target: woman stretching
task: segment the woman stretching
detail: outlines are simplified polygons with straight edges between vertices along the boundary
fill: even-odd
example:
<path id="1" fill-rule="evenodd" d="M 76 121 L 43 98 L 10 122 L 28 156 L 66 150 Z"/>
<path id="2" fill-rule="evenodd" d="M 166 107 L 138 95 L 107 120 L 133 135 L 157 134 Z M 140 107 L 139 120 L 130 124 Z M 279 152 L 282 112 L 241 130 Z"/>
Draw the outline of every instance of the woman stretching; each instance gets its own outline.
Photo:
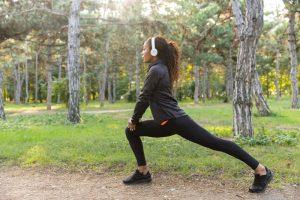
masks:
<path id="1" fill-rule="evenodd" d="M 224 140 L 214 136 L 195 122 L 178 106 L 177 102 L 171 95 L 172 84 L 178 79 L 179 73 L 179 50 L 175 42 L 168 42 L 164 37 L 154 37 L 146 40 L 143 46 L 143 50 L 142 54 L 144 63 L 150 63 L 147 76 L 142 90 L 135 107 L 133 116 L 128 120 L 128 126 L 125 131 L 126 135 L 137 161 L 137 170 L 129 177 L 123 180 L 124 184 L 130 184 L 146 182 L 150 182 L 152 178 L 147 165 L 140 136 L 159 137 L 165 137 L 177 134 L 186 139 L 193 142 L 211 149 L 224 152 L 242 161 L 254 170 L 255 179 L 252 185 L 249 189 L 250 192 L 261 192 L 265 190 L 268 184 L 272 179 L 273 175 L 271 170 L 261 164 L 236 144 L 230 141 Z M 153 116 L 154 120 L 139 121 L 149 105 Z"/>

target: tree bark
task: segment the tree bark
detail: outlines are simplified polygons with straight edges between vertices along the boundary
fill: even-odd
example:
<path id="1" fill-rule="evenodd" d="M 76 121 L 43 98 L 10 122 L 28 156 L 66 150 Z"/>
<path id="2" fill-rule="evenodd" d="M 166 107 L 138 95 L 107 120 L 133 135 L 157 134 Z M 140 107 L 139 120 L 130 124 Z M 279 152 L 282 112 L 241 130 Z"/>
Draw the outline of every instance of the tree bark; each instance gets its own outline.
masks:
<path id="1" fill-rule="evenodd" d="M 97 78 L 98 84 L 98 97 L 100 103 L 101 101 L 101 89 L 102 91 L 101 82 L 101 68 L 99 65 Z"/>
<path id="2" fill-rule="evenodd" d="M 51 110 L 52 100 L 52 73 L 53 69 L 52 62 L 52 48 L 50 39 L 49 38 L 48 49 L 48 73 L 47 90 L 47 110 Z"/>
<path id="3" fill-rule="evenodd" d="M 138 47 L 136 47 L 136 99 L 137 101 L 140 94 L 140 85 L 139 70 L 139 56 L 140 56 Z"/>
<path id="4" fill-rule="evenodd" d="M 199 75 L 199 65 L 195 65 L 194 68 L 195 77 L 195 81 L 194 96 L 194 103 L 197 104 L 199 103 L 199 82 L 200 84 Z"/>
<path id="5" fill-rule="evenodd" d="M 210 99 L 210 86 L 209 75 L 210 71 L 209 73 L 209 68 L 207 64 L 205 63 L 203 67 L 204 69 L 204 96 L 205 94 L 206 99 Z"/>
<path id="6" fill-rule="evenodd" d="M 280 96 L 281 96 L 279 88 L 279 64 L 280 66 L 279 59 L 279 52 L 277 49 L 276 56 L 276 65 L 275 74 L 276 72 L 275 77 L 275 83 L 277 98 L 276 98 L 278 102 L 280 100 Z"/>
<path id="7" fill-rule="evenodd" d="M 108 56 L 109 56 L 108 54 L 110 41 L 109 40 L 109 33 L 107 33 L 105 47 L 105 58 L 104 69 L 102 79 L 102 86 L 101 93 L 100 106 L 102 107 L 104 106 L 105 96 L 106 84 L 107 80 L 108 62 Z"/>
<path id="8" fill-rule="evenodd" d="M 261 116 L 267 116 L 271 114 L 271 111 L 265 99 L 262 88 L 260 80 L 258 74 L 256 67 L 255 69 L 253 83 L 253 93 L 255 98 L 256 106 L 256 107 L 258 111 Z"/>
<path id="9" fill-rule="evenodd" d="M 234 136 L 239 135 L 252 137 L 254 133 L 252 125 L 252 80 L 255 78 L 256 50 L 257 43 L 262 30 L 263 24 L 263 0 L 245 0 L 246 8 L 245 23 L 241 12 L 239 0 L 232 0 L 232 8 L 236 21 L 240 43 L 236 72 L 234 83 L 233 106 L 233 122 Z"/>
<path id="10" fill-rule="evenodd" d="M 84 66 L 83 74 L 83 78 L 84 94 L 84 101 L 85 105 L 88 105 L 88 98 L 87 83 L 87 74 L 86 61 L 86 57 L 87 56 L 83 55 L 83 68 Z"/>
<path id="11" fill-rule="evenodd" d="M 37 103 L 38 99 L 38 52 L 36 52 L 36 56 L 35 69 L 35 98 L 34 102 Z"/>
<path id="12" fill-rule="evenodd" d="M 113 97 L 112 98 L 112 102 L 115 103 L 116 101 L 116 97 L 117 93 L 116 95 L 117 83 L 117 68 L 115 65 L 113 68 L 112 86 L 112 93 Z"/>
<path id="13" fill-rule="evenodd" d="M 61 74 L 62 62 L 62 58 L 59 59 L 58 78 L 58 89 L 57 93 L 58 91 L 57 98 L 57 104 L 60 104 L 61 102 Z"/>
<path id="14" fill-rule="evenodd" d="M 29 97 L 28 84 L 29 84 L 28 79 L 29 78 L 28 73 L 28 58 L 27 60 L 28 49 L 27 42 L 26 44 L 26 53 L 25 68 L 25 94 L 26 92 L 25 100 L 25 104 L 28 104 Z"/>
<path id="15" fill-rule="evenodd" d="M 6 120 L 5 112 L 4 110 L 3 97 L 2 93 L 3 83 L 3 73 L 0 69 L 0 119 Z"/>
<path id="16" fill-rule="evenodd" d="M 18 63 L 19 64 L 15 64 L 14 75 L 15 73 L 15 102 L 16 104 L 20 104 L 21 89 L 21 85 L 20 64 Z"/>
<path id="17" fill-rule="evenodd" d="M 179 80 L 175 81 L 174 81 L 173 85 L 174 83 L 173 88 L 173 89 L 172 93 L 174 98 L 177 99 L 177 92 L 178 82 Z M 198 95 L 199 97 L 199 92 Z"/>
<path id="18" fill-rule="evenodd" d="M 112 81 L 110 77 L 108 77 L 108 89 L 107 87 L 108 95 L 108 102 L 111 103 L 112 103 L 112 88 L 111 86 L 112 84 L 111 85 Z"/>
<path id="19" fill-rule="evenodd" d="M 229 49 L 227 62 L 226 75 L 226 92 L 227 100 L 230 101 L 232 100 L 233 94 L 233 74 L 232 57 L 232 46 L 230 45 Z"/>
<path id="20" fill-rule="evenodd" d="M 79 72 L 80 62 L 80 20 L 80 0 L 72 0 L 69 18 L 68 37 L 68 67 L 69 89 L 69 93 L 68 120 L 73 123 L 80 123 L 80 110 L 79 106 L 80 98 L 80 76 Z"/>
<path id="21" fill-rule="evenodd" d="M 295 109 L 299 108 L 298 91 L 297 69 L 298 67 L 297 57 L 296 44 L 296 40 L 294 27 L 295 21 L 295 12 L 290 10 L 289 13 L 289 18 L 288 37 L 289 48 L 291 67 L 290 76 L 292 88 L 292 103 L 291 108 Z"/>

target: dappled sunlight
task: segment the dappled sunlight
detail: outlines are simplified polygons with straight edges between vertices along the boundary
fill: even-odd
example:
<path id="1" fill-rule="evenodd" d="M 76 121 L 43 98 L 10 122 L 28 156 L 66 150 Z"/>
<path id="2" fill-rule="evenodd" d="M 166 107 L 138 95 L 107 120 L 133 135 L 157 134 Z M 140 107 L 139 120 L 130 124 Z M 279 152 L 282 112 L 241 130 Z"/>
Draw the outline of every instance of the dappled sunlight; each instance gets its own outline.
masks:
<path id="1" fill-rule="evenodd" d="M 21 164 L 25 166 L 38 166 L 44 164 L 49 159 L 46 152 L 45 148 L 39 145 L 36 145 L 31 148 L 26 152 L 24 154 L 20 159 L 21 159 Z"/>

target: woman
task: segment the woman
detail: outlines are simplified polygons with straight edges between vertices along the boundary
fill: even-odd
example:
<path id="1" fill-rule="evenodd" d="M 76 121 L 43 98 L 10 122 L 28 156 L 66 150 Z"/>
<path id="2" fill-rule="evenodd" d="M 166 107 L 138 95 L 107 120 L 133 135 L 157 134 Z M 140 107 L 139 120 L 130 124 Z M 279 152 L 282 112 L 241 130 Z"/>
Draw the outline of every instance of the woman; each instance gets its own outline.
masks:
<path id="1" fill-rule="evenodd" d="M 271 170 L 264 166 L 233 142 L 221 139 L 216 137 L 201 127 L 195 122 L 178 106 L 177 101 L 171 96 L 172 84 L 178 79 L 179 73 L 179 51 L 175 42 L 167 42 L 165 38 L 161 37 L 150 38 L 144 43 L 142 55 L 144 63 L 150 63 L 147 76 L 142 90 L 135 107 L 133 116 L 128 120 L 128 126 L 125 131 L 126 135 L 137 161 L 138 166 L 134 174 L 123 180 L 124 184 L 130 184 L 146 182 L 150 182 L 152 178 L 146 163 L 142 142 L 140 136 L 159 137 L 165 137 L 177 134 L 186 139 L 193 142 L 214 150 L 221 151 L 230 155 L 244 162 L 254 170 L 255 177 L 252 185 L 249 189 L 250 192 L 261 192 L 265 190 L 268 184 L 272 179 L 273 175 Z M 153 116 L 154 120 L 139 121 L 149 105 Z"/>

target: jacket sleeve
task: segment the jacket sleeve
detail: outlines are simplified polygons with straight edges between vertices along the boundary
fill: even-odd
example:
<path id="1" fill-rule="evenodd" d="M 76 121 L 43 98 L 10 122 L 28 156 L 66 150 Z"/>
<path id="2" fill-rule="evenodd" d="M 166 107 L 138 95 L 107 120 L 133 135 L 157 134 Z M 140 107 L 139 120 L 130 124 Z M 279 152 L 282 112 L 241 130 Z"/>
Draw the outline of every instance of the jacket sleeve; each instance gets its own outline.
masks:
<path id="1" fill-rule="evenodd" d="M 135 106 L 134 112 L 132 117 L 131 120 L 134 124 L 137 124 L 149 105 L 150 98 L 159 82 L 160 78 L 160 74 L 158 69 L 153 66 L 150 69 L 145 80 L 144 85 L 140 94 L 138 98 L 138 100 Z"/>

